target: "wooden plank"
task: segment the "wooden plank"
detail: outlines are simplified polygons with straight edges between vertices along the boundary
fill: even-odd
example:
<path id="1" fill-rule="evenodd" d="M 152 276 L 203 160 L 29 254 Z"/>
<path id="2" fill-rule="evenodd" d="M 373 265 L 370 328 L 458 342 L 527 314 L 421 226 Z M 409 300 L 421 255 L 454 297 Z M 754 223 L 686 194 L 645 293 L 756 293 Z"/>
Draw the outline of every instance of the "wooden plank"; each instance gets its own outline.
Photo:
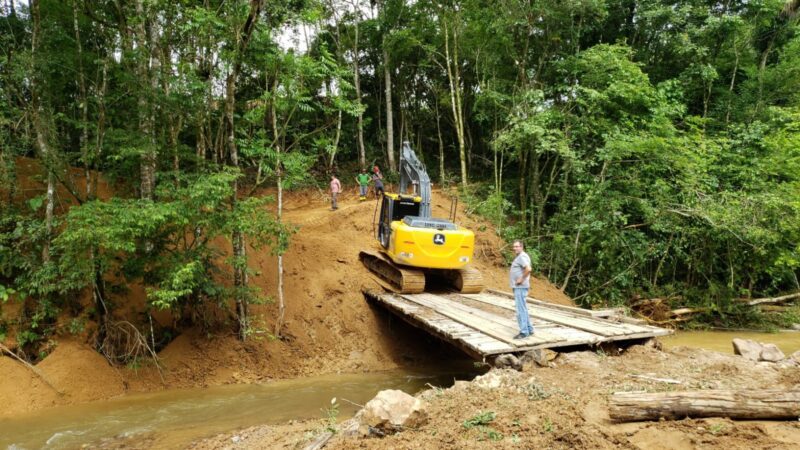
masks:
<path id="1" fill-rule="evenodd" d="M 436 303 L 435 309 L 439 310 L 446 308 L 456 314 L 462 313 L 467 314 L 488 322 L 488 326 L 494 327 L 496 329 L 495 325 L 501 327 L 498 331 L 509 333 L 508 337 L 515 335 L 519 332 L 518 326 L 515 318 L 502 317 L 495 314 L 455 302 L 445 297 L 428 294 L 412 294 L 414 297 L 422 295 L 426 296 L 425 298 Z M 547 341 L 560 340 L 559 337 L 548 333 L 544 331 L 537 330 L 535 336 L 527 339 L 535 337 L 540 338 Z M 516 346 L 518 342 L 526 342 L 526 339 L 512 341 Z"/>
<path id="2" fill-rule="evenodd" d="M 532 303 L 554 309 L 559 309 L 581 315 L 592 317 L 608 317 L 613 315 L 621 310 L 620 308 L 615 308 L 600 310 L 591 310 L 583 308 L 557 304 L 536 299 L 532 297 L 527 298 L 528 303 Z M 488 288 L 483 291 L 514 299 L 513 293 Z M 462 294 L 465 295 L 475 295 L 473 294 Z"/>
<path id="3" fill-rule="evenodd" d="M 481 331 L 490 336 L 514 346 L 547 341 L 536 335 L 532 336 L 526 339 L 514 340 L 513 336 L 519 331 L 514 328 L 495 324 L 481 317 L 469 314 L 450 308 L 442 302 L 437 300 L 437 297 L 429 294 L 410 294 L 401 296 L 408 300 L 436 310 L 441 314 L 449 317 L 454 320 Z"/>
<path id="4" fill-rule="evenodd" d="M 609 328 L 614 329 L 614 327 L 609 327 L 601 322 L 598 322 L 587 316 L 577 316 L 566 314 L 561 314 L 556 311 L 543 311 L 539 309 L 530 308 L 529 315 L 555 323 L 568 326 L 603 335 L 616 334 L 620 334 L 628 330 L 609 333 Z M 515 306 L 503 300 L 493 297 L 477 294 L 473 294 L 468 297 L 473 300 L 482 302 L 514 311 Z M 578 324 L 583 325 L 578 328 Z"/>
<path id="5" fill-rule="evenodd" d="M 505 328 L 511 329 L 515 334 L 519 332 L 517 323 L 515 318 L 499 316 L 495 314 L 465 305 L 445 297 L 428 294 L 411 294 L 414 296 L 426 295 L 427 299 L 438 302 L 445 307 L 457 310 L 466 314 L 474 315 L 489 322 L 497 324 Z M 537 330 L 536 334 L 544 339 L 549 340 L 557 339 L 557 337 L 542 331 Z"/>
<path id="6" fill-rule="evenodd" d="M 552 322 L 564 325 L 605 336 L 612 336 L 642 331 L 637 326 L 624 324 L 619 324 L 600 319 L 587 316 L 578 316 L 570 314 L 568 311 L 554 310 L 549 311 L 538 308 L 532 308 L 528 311 L 530 316 L 540 318 Z M 514 306 L 502 300 L 481 294 L 469 294 L 467 298 L 511 310 L 516 310 Z"/>

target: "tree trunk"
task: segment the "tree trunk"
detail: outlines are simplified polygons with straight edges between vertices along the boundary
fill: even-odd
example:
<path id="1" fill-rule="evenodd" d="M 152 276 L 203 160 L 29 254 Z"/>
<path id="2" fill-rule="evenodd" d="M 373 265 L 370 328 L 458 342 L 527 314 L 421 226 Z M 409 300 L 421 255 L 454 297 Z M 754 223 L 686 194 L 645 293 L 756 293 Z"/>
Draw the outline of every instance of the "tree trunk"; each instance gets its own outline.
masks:
<path id="1" fill-rule="evenodd" d="M 622 422 L 665 419 L 682 419 L 686 417 L 727 417 L 732 419 L 763 420 L 796 420 L 800 415 L 800 390 L 771 389 L 767 390 L 718 390 L 648 393 L 621 392 L 613 394 L 609 408 L 610 417 L 614 420 Z"/>
<path id="2" fill-rule="evenodd" d="M 279 226 L 282 221 L 282 194 L 283 190 L 282 183 L 282 172 L 280 135 L 277 123 L 277 116 L 274 99 L 270 104 L 272 123 L 272 128 L 277 155 L 276 160 L 277 188 L 277 219 Z M 282 252 L 277 254 L 277 260 L 278 290 L 277 294 L 278 298 L 278 316 L 275 329 L 275 336 L 280 339 L 285 317 L 284 280 Z M 278 79 L 276 78 L 273 87 L 273 93 L 277 92 Z"/>
<path id="3" fill-rule="evenodd" d="M 140 195 L 142 199 L 154 199 L 156 161 L 157 157 L 152 106 L 149 97 L 154 91 L 155 76 L 151 72 L 151 55 L 150 51 L 153 45 L 152 25 L 148 24 L 143 0 L 137 0 L 135 6 L 138 19 L 134 29 L 134 33 L 137 45 L 136 69 L 139 83 L 137 105 L 138 109 L 139 131 L 146 139 L 147 143 L 141 155 L 140 168 Z"/>
<path id="4" fill-rule="evenodd" d="M 49 125 L 45 122 L 50 115 L 45 113 L 44 101 L 42 97 L 42 87 L 44 83 L 40 77 L 43 71 L 37 68 L 41 35 L 41 25 L 40 2 L 36 0 L 31 0 L 30 8 L 33 24 L 31 42 L 31 113 L 35 136 L 35 143 L 44 167 L 47 172 L 47 181 L 45 207 L 45 227 L 46 235 L 42 250 L 42 260 L 45 264 L 50 261 L 50 245 L 52 237 L 54 205 L 55 177 L 53 173 L 53 159 L 52 150 L 49 145 Z"/>
<path id="5" fill-rule="evenodd" d="M 236 51 L 231 69 L 226 79 L 225 114 L 225 146 L 228 151 L 231 165 L 240 168 L 238 150 L 235 139 L 234 111 L 235 107 L 235 86 L 241 66 L 241 58 L 248 45 L 262 5 L 262 0 L 251 0 L 249 15 L 240 33 L 237 33 Z M 248 304 L 245 291 L 248 284 L 247 261 L 245 237 L 240 229 L 235 229 L 232 234 L 232 248 L 234 260 L 234 282 L 236 289 L 235 301 L 237 312 L 239 328 L 238 332 L 240 340 L 244 341 L 249 333 Z M 238 193 L 238 181 L 233 181 L 233 195 L 231 201 L 231 207 L 236 208 Z"/>
<path id="6" fill-rule="evenodd" d="M 438 105 L 438 99 L 435 99 L 435 110 L 437 130 L 437 135 L 439 150 L 439 181 L 441 186 L 444 187 L 445 181 L 444 156 L 444 144 L 443 142 L 440 124 L 440 117 Z"/>
<path id="7" fill-rule="evenodd" d="M 387 154 L 389 169 L 391 171 L 396 171 L 397 169 L 395 164 L 393 132 L 393 115 L 392 92 L 392 83 L 391 74 L 389 66 L 389 57 L 388 52 L 384 47 L 383 51 L 386 107 L 386 133 L 387 139 L 386 143 L 387 147 Z"/>
<path id="8" fill-rule="evenodd" d="M 449 84 L 452 110 L 459 149 L 462 188 L 466 188 L 468 183 L 467 175 L 466 154 L 466 147 L 461 99 L 460 73 L 458 66 L 458 52 L 457 54 L 458 41 L 457 26 L 453 25 L 453 50 L 451 56 L 449 32 L 446 21 L 443 21 L 443 25 L 445 41 L 445 52 L 447 72 Z"/>
<path id="9" fill-rule="evenodd" d="M 353 60 L 354 82 L 358 106 L 362 107 L 362 98 L 360 82 L 359 53 L 359 31 L 358 18 L 355 22 L 355 37 L 353 45 Z M 357 121 L 357 131 L 359 158 L 359 163 L 361 168 L 366 168 L 366 161 L 363 131 L 363 111 L 359 110 Z M 356 11 L 358 12 L 360 7 L 360 1 L 356 1 L 355 4 Z"/>
<path id="10" fill-rule="evenodd" d="M 98 110 L 97 129 L 95 139 L 95 147 L 93 159 L 98 160 L 102 155 L 105 132 L 106 114 L 106 95 L 108 91 L 108 76 L 109 56 L 104 54 L 101 79 L 101 85 L 98 100 Z M 96 198 L 99 174 L 96 170 L 91 181 L 91 185 L 87 189 L 89 193 L 88 200 Z"/>
<path id="11" fill-rule="evenodd" d="M 342 112 L 341 108 L 338 112 L 336 132 L 333 145 L 333 150 L 331 151 L 329 165 L 329 170 L 332 172 L 334 168 L 336 155 L 341 136 L 342 120 Z"/>
<path id="12" fill-rule="evenodd" d="M 76 42 L 78 74 L 77 81 L 81 115 L 79 145 L 82 157 L 84 167 L 86 200 L 89 200 L 91 196 L 91 166 L 88 142 L 89 138 L 88 131 L 88 102 L 85 75 L 83 65 L 83 55 L 81 38 L 78 17 L 78 5 L 77 0 L 73 0 L 72 4 L 73 8 L 73 22 L 74 34 Z"/>

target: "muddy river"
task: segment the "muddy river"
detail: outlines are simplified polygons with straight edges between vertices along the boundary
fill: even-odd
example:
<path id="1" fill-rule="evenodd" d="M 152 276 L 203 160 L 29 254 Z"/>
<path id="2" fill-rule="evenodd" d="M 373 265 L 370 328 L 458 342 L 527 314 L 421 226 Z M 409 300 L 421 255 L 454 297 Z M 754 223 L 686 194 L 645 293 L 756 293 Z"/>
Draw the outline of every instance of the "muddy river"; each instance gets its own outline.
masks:
<path id="1" fill-rule="evenodd" d="M 681 346 L 706 349 L 726 353 L 733 353 L 732 339 L 737 338 L 748 339 L 763 343 L 772 343 L 779 347 L 787 356 L 800 349 L 800 332 L 791 331 L 772 333 L 745 331 L 680 331 L 671 336 L 659 338 L 666 348 Z"/>
<path id="2" fill-rule="evenodd" d="M 362 405 L 383 389 L 398 389 L 413 394 L 431 385 L 449 388 L 455 380 L 471 379 L 479 373 L 469 361 L 447 371 L 414 369 L 364 374 L 331 375 L 275 382 L 259 385 L 231 385 L 197 389 L 130 395 L 115 400 L 54 408 L 8 419 L 0 419 L 0 449 L 75 449 L 83 445 L 96 446 L 113 439 L 130 438 L 134 441 L 144 438 L 155 438 L 159 448 L 181 448 L 196 439 L 252 425 L 285 422 L 293 419 L 326 418 L 333 398 L 337 398 L 339 419 L 352 416 L 359 408 L 356 404 Z"/>

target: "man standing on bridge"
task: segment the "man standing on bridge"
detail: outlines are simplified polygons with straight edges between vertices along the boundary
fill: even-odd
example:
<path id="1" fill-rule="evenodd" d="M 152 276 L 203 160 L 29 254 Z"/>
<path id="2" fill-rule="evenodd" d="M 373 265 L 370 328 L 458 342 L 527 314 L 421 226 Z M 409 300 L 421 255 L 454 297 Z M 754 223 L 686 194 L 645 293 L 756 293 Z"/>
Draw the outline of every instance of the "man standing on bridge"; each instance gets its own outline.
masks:
<path id="1" fill-rule="evenodd" d="M 513 241 L 513 250 L 516 256 L 512 263 L 510 270 L 510 284 L 514 293 L 516 308 L 516 312 L 520 333 L 513 338 L 515 339 L 523 339 L 533 334 L 534 330 L 529 317 L 526 300 L 530 286 L 531 262 L 529 255 L 524 250 L 523 243 L 519 240 Z"/>

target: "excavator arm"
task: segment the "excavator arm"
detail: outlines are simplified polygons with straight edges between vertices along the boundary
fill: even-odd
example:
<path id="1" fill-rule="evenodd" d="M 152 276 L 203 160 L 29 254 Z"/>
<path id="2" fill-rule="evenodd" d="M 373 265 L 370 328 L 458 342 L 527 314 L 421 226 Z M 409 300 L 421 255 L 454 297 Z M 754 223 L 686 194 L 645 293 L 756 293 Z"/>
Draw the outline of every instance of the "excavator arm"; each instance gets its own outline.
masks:
<path id="1" fill-rule="evenodd" d="M 430 178 L 423 164 L 417 157 L 410 145 L 408 141 L 404 141 L 402 145 L 399 169 L 400 177 L 399 185 L 401 194 L 406 194 L 410 184 L 413 188 L 413 195 L 421 197 L 419 217 L 424 219 L 431 218 L 432 214 L 431 209 L 431 183 Z"/>

